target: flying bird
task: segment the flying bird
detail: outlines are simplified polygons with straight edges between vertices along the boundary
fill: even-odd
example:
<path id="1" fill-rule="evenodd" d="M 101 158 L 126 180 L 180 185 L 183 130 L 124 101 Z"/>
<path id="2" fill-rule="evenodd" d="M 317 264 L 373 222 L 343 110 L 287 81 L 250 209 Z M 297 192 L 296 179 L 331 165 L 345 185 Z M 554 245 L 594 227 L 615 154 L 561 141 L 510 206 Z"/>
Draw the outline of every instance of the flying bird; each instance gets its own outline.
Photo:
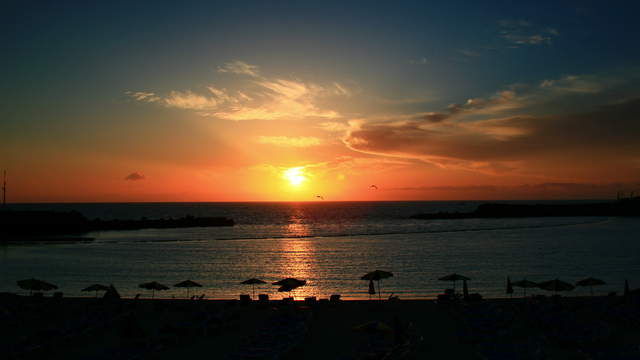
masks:
<path id="1" fill-rule="evenodd" d="M 324 197 L 320 195 L 316 195 L 316 198 L 318 198 L 322 200 L 324 200 Z"/>
<path id="2" fill-rule="evenodd" d="M 377 190 L 379 188 L 375 185 L 370 185 L 370 188 Z"/>

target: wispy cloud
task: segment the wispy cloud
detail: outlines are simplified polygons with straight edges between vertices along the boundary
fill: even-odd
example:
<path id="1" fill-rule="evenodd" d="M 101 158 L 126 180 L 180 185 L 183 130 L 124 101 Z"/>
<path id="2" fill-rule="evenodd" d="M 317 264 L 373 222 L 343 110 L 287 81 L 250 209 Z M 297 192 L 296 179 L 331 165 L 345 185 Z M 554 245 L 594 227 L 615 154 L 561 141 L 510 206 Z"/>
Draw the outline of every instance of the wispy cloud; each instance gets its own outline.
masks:
<path id="1" fill-rule="evenodd" d="M 162 100 L 166 106 L 180 108 L 184 109 L 203 110 L 214 108 L 220 104 L 216 96 L 206 96 L 197 94 L 188 90 L 186 91 L 171 91 L 169 95 Z M 161 100 L 159 97 L 157 101 Z"/>
<path id="2" fill-rule="evenodd" d="M 570 75 L 556 80 L 543 80 L 540 84 L 540 88 L 547 89 L 559 92 L 582 93 L 598 93 L 608 84 L 603 84 L 601 80 L 590 77 L 577 75 Z"/>
<path id="3" fill-rule="evenodd" d="M 340 116 L 338 112 L 320 105 L 322 99 L 334 97 L 349 97 L 352 93 L 343 85 L 336 82 L 324 85 L 288 79 L 270 78 L 259 75 L 257 66 L 238 61 L 234 61 L 219 68 L 219 72 L 248 75 L 253 78 L 245 88 L 237 90 L 230 90 L 213 86 L 207 86 L 205 91 L 196 92 L 191 90 L 179 91 L 175 90 L 163 97 L 154 93 L 126 92 L 126 94 L 138 101 L 156 103 L 166 106 L 197 111 L 199 115 L 229 120 L 262 120 L 285 119 L 298 119 L 310 117 L 330 119 L 334 119 Z"/>
<path id="4" fill-rule="evenodd" d="M 156 95 L 155 93 L 149 92 L 136 92 L 126 91 L 125 94 L 133 98 L 138 101 L 143 102 L 156 102 L 160 100 L 161 98 Z"/>
<path id="5" fill-rule="evenodd" d="M 258 136 L 257 142 L 261 144 L 266 144 L 279 146 L 284 147 L 296 147 L 301 148 L 317 146 L 321 145 L 323 143 L 321 139 L 314 137 L 298 137 L 276 136 Z"/>
<path id="6" fill-rule="evenodd" d="M 141 174 L 138 172 L 133 172 L 125 177 L 124 179 L 128 181 L 137 181 L 145 179 L 145 176 Z"/>
<path id="7" fill-rule="evenodd" d="M 539 29 L 533 26 L 529 21 L 523 20 L 503 20 L 499 22 L 501 37 L 509 42 L 514 47 L 532 45 L 550 44 L 554 38 L 559 37 L 559 31 L 554 28 Z"/>
<path id="8" fill-rule="evenodd" d="M 604 198 L 611 198 L 621 191 L 628 193 L 640 189 L 640 182 L 611 182 L 599 183 L 585 182 L 581 183 L 577 182 L 545 182 L 531 184 L 527 183 L 516 185 L 469 185 L 447 186 L 429 186 L 431 185 L 387 188 L 386 190 L 391 191 L 432 192 L 467 193 L 475 193 L 484 195 L 498 193 L 505 198 L 517 198 L 519 199 L 548 197 L 555 198 L 559 197 Z"/>
<path id="9" fill-rule="evenodd" d="M 347 131 L 350 127 L 347 123 L 328 121 L 328 122 L 319 123 L 318 128 L 330 132 L 343 132 Z"/>
<path id="10" fill-rule="evenodd" d="M 248 75 L 254 77 L 259 76 L 259 67 L 255 65 L 252 65 L 242 61 L 237 60 L 225 63 L 224 65 L 218 67 L 217 71 L 221 73 L 228 73 Z"/>

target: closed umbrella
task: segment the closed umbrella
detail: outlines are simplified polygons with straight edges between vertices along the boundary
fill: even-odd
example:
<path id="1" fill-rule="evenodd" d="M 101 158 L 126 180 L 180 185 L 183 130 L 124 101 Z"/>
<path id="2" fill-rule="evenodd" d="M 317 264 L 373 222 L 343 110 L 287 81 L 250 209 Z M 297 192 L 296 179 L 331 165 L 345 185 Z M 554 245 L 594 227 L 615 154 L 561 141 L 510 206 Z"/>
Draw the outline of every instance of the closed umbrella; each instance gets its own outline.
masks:
<path id="1" fill-rule="evenodd" d="M 574 286 L 569 283 L 556 279 L 540 283 L 538 285 L 539 288 L 550 291 L 554 291 L 555 294 L 559 291 L 570 291 L 574 289 Z"/>
<path id="2" fill-rule="evenodd" d="M 448 275 L 438 279 L 441 281 L 453 281 L 454 285 L 454 291 L 455 293 L 456 283 L 457 281 L 462 280 L 471 280 L 471 279 L 465 276 L 458 274 L 455 273 Z"/>
<path id="3" fill-rule="evenodd" d="M 27 279 L 17 281 L 17 285 L 21 288 L 25 290 L 29 290 L 31 295 L 33 291 L 47 291 L 57 289 L 59 288 L 57 286 L 41 280 L 33 278 Z"/>
<path id="4" fill-rule="evenodd" d="M 109 287 L 99 284 L 94 284 L 81 290 L 82 291 L 95 291 L 95 295 L 97 299 L 98 290 L 99 291 L 105 291 L 109 290 Z"/>
<path id="5" fill-rule="evenodd" d="M 523 296 L 527 297 L 526 296 L 526 289 L 529 288 L 537 288 L 538 286 L 538 284 L 534 282 L 523 279 L 524 280 L 517 281 L 513 283 L 512 282 L 512 286 L 520 287 L 523 288 Z"/>
<path id="6" fill-rule="evenodd" d="M 507 277 L 507 282 L 506 293 L 510 295 L 511 298 L 512 296 L 514 291 L 512 285 L 511 280 L 510 282 L 510 277 Z"/>
<path id="7" fill-rule="evenodd" d="M 380 280 L 387 278 L 393 277 L 393 273 L 385 271 L 380 270 L 376 270 L 366 274 L 361 277 L 362 280 L 376 280 L 378 283 L 378 288 L 379 300 L 381 300 L 381 293 Z"/>
<path id="8" fill-rule="evenodd" d="M 195 287 L 202 287 L 202 285 L 196 282 L 189 280 L 185 280 L 185 281 L 175 284 L 174 287 L 179 287 L 186 288 L 187 290 L 187 298 L 189 298 L 189 294 L 190 288 Z"/>
<path id="9" fill-rule="evenodd" d="M 463 295 L 464 299 L 467 299 L 469 297 L 469 293 L 467 283 L 467 279 L 463 280 Z"/>
<path id="10" fill-rule="evenodd" d="M 593 286 L 605 285 L 606 283 L 602 280 L 590 277 L 576 282 L 577 287 L 578 286 L 589 286 L 590 288 L 590 295 L 593 296 Z"/>
<path id="11" fill-rule="evenodd" d="M 628 280 L 625 279 L 624 292 L 624 296 L 626 297 L 630 296 L 630 290 Z"/>
<path id="12" fill-rule="evenodd" d="M 262 280 L 254 278 L 251 278 L 240 283 L 243 284 L 248 284 L 252 285 L 253 293 L 253 297 L 255 300 L 255 285 L 258 284 L 266 284 L 266 282 Z"/>
<path id="13" fill-rule="evenodd" d="M 373 281 L 374 280 L 369 280 L 369 285 L 368 290 L 369 298 L 371 301 L 371 296 L 375 294 L 376 292 L 375 287 Z"/>
<path id="14" fill-rule="evenodd" d="M 168 286 L 161 284 L 155 281 L 151 282 L 145 283 L 139 285 L 140 288 L 143 288 L 148 290 L 152 290 L 152 298 L 154 298 L 154 294 L 156 290 L 157 291 L 167 290 L 170 288 Z"/>

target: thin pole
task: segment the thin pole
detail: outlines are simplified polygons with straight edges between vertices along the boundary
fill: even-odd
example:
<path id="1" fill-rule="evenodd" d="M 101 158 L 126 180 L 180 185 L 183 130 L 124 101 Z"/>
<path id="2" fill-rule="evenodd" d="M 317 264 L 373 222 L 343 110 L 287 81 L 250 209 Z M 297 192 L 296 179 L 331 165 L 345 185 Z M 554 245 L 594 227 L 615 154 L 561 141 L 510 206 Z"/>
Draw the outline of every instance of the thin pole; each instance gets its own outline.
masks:
<path id="1" fill-rule="evenodd" d="M 6 170 L 4 170 L 3 183 L 3 206 L 7 205 L 6 204 Z"/>

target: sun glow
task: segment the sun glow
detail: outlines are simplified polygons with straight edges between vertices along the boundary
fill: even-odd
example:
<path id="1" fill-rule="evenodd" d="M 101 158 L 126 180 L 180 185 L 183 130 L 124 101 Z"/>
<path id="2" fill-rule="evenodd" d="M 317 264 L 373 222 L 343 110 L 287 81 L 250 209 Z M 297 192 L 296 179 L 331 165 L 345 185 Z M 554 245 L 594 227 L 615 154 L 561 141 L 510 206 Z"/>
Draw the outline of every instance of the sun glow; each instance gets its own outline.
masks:
<path id="1" fill-rule="evenodd" d="M 294 187 L 298 187 L 307 180 L 307 178 L 304 173 L 304 167 L 295 167 L 287 169 L 283 173 L 283 177 L 288 181 L 290 185 Z"/>

